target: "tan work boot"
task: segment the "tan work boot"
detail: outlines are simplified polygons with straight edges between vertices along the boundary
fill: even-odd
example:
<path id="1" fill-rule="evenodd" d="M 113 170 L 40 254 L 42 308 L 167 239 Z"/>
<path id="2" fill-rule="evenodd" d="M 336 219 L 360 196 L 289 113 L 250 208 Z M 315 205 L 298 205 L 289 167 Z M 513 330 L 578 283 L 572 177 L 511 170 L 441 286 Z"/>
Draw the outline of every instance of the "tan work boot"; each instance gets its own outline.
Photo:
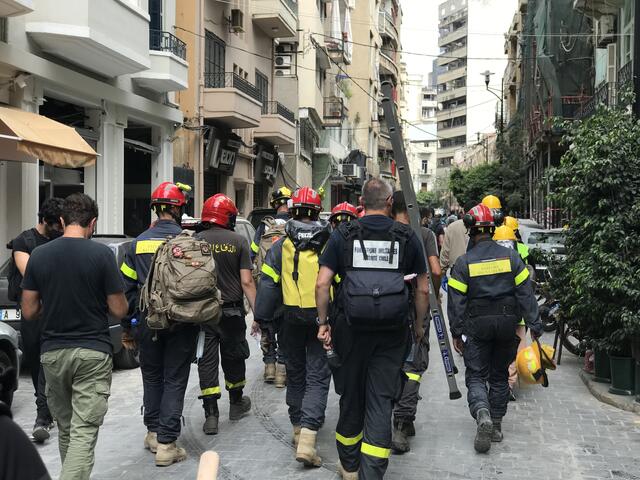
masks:
<path id="1" fill-rule="evenodd" d="M 345 470 L 341 463 L 339 463 L 339 473 L 342 479 L 343 480 L 358 480 L 358 472 L 349 472 Z"/>
<path id="2" fill-rule="evenodd" d="M 155 454 L 156 453 L 158 448 L 157 433 L 148 431 L 144 439 L 144 448 Z"/>
<path id="3" fill-rule="evenodd" d="M 293 428 L 292 442 L 295 446 L 297 448 L 299 441 L 300 434 L 301 430 L 301 426 L 297 425 L 294 425 Z"/>
<path id="4" fill-rule="evenodd" d="M 187 458 L 186 452 L 183 448 L 177 447 L 175 442 L 168 444 L 158 443 L 158 446 L 155 460 L 156 466 L 169 466 L 175 463 L 183 461 Z"/>
<path id="5" fill-rule="evenodd" d="M 296 454 L 296 460 L 302 463 L 307 467 L 320 467 L 322 463 L 322 459 L 316 454 L 316 446 L 317 432 L 306 428 L 301 428 Z"/>
<path id="6" fill-rule="evenodd" d="M 265 363 L 264 379 L 265 383 L 272 383 L 275 381 L 276 377 L 276 365 L 273 363 L 267 363 L 266 365 Z"/>
<path id="7" fill-rule="evenodd" d="M 286 385 L 286 370 L 285 365 L 281 364 L 276 364 L 275 382 L 275 386 L 278 388 L 284 388 Z"/>

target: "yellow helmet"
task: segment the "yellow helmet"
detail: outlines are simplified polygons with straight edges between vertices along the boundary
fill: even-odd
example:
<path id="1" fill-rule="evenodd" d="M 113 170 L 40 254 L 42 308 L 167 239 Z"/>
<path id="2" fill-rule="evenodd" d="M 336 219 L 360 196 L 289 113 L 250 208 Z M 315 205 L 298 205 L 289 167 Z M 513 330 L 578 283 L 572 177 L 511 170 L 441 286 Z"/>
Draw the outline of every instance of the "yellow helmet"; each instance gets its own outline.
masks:
<path id="1" fill-rule="evenodd" d="M 490 209 L 500 209 L 502 208 L 501 203 L 498 197 L 493 195 L 488 195 L 483 198 L 481 203 Z"/>
<path id="2" fill-rule="evenodd" d="M 503 225 L 495 229 L 493 240 L 496 241 L 517 241 L 514 230 L 507 226 Z"/>
<path id="3" fill-rule="evenodd" d="M 271 195 L 271 199 L 270 203 L 273 208 L 278 208 L 283 205 L 286 205 L 292 194 L 291 190 L 288 187 L 284 186 L 273 191 Z"/>
<path id="4" fill-rule="evenodd" d="M 506 216 L 504 221 L 504 225 L 510 228 L 515 232 L 519 229 L 519 224 L 518 220 L 514 217 L 508 216 Z"/>
<path id="5" fill-rule="evenodd" d="M 519 379 L 528 384 L 540 384 L 547 388 L 548 384 L 548 378 L 546 374 L 546 368 L 555 369 L 555 364 L 552 359 L 554 351 L 553 347 L 546 345 L 542 346 L 542 360 L 537 342 L 534 345 L 527 347 L 518 352 L 516 359 L 516 365 Z"/>

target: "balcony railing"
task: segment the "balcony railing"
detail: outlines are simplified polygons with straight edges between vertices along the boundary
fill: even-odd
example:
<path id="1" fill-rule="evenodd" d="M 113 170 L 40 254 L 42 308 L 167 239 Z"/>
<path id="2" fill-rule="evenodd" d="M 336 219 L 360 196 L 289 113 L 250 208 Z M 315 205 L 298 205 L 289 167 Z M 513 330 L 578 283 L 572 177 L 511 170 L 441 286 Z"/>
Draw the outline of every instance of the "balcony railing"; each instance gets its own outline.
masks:
<path id="1" fill-rule="evenodd" d="M 323 115 L 324 119 L 341 120 L 345 118 L 347 113 L 347 110 L 344 104 L 344 100 L 339 97 L 324 97 L 324 110 Z"/>
<path id="2" fill-rule="evenodd" d="M 290 110 L 280 103 L 276 101 L 266 101 L 263 103 L 262 114 L 265 115 L 270 114 L 277 115 L 293 123 L 295 122 L 295 114 Z"/>
<path id="3" fill-rule="evenodd" d="M 159 30 L 149 29 L 150 41 L 149 40 L 150 50 L 169 52 L 186 61 L 186 43 L 179 39 L 169 32 Z"/>
<path id="4" fill-rule="evenodd" d="M 612 101 L 616 96 L 609 94 L 613 93 L 614 83 L 603 83 L 595 92 L 594 96 L 592 97 L 582 105 L 579 117 L 584 118 L 588 117 L 594 114 L 598 106 L 608 106 L 611 98 Z"/>
<path id="5" fill-rule="evenodd" d="M 252 84 L 238 75 L 232 72 L 228 72 L 224 73 L 209 73 L 204 75 L 204 88 L 234 88 L 256 100 L 263 104 L 263 97 L 260 91 Z"/>
<path id="6" fill-rule="evenodd" d="M 395 24 L 394 19 L 390 14 L 384 11 L 379 11 L 378 29 L 381 34 L 386 34 L 392 37 L 397 40 L 399 36 L 398 30 Z"/>
<path id="7" fill-rule="evenodd" d="M 633 88 L 633 83 L 634 79 L 633 74 L 633 63 L 634 62 L 630 61 L 618 70 L 617 77 L 617 99 L 618 103 L 621 103 L 623 99 L 621 97 L 626 91 Z"/>

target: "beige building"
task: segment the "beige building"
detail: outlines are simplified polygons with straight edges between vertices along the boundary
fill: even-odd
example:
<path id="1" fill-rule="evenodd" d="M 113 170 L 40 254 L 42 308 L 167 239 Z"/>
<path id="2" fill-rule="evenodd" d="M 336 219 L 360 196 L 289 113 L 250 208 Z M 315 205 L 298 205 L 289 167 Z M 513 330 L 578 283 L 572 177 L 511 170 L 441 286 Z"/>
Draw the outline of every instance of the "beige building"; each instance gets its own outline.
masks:
<path id="1" fill-rule="evenodd" d="M 296 155 L 298 96 L 290 93 L 297 92 L 298 82 L 296 66 L 298 15 L 298 3 L 294 0 L 245 0 L 238 2 L 210 2 L 202 0 L 177 0 L 176 26 L 178 35 L 187 45 L 190 64 L 190 88 L 179 95 L 177 100 L 185 116 L 185 125 L 176 138 L 175 165 L 188 167 L 194 171 L 196 215 L 204 199 L 218 192 L 225 193 L 233 199 L 242 215 L 246 215 L 256 206 L 267 206 L 269 192 L 274 183 L 286 183 L 292 185 L 310 180 L 310 169 L 298 168 Z"/>

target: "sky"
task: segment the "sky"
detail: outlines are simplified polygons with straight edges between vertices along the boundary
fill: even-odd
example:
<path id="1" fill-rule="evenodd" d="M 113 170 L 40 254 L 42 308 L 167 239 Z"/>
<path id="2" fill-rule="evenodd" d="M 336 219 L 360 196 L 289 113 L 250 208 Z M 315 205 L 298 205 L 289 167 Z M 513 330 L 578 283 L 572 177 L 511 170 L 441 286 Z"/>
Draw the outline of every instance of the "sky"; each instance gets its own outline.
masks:
<path id="1" fill-rule="evenodd" d="M 443 0 L 401 0 L 401 5 L 403 12 L 403 21 L 401 29 L 401 37 L 402 47 L 405 52 L 417 52 L 425 54 L 435 55 L 439 54 L 438 41 L 438 5 Z M 433 57 L 411 55 L 405 54 L 402 59 L 407 63 L 408 74 L 426 74 L 431 72 Z"/>

